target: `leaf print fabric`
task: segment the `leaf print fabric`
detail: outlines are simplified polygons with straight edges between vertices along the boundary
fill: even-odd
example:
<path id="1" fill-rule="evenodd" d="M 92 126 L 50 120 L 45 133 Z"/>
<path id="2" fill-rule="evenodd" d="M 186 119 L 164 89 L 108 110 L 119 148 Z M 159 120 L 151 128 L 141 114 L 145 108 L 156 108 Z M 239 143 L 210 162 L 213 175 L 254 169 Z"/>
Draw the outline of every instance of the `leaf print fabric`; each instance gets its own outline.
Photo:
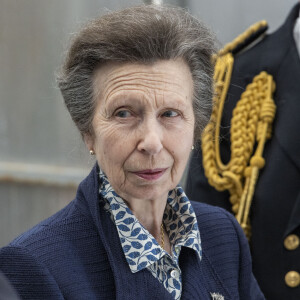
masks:
<path id="1" fill-rule="evenodd" d="M 190 202 L 180 186 L 169 192 L 163 220 L 166 230 L 170 240 L 172 255 L 164 251 L 147 229 L 141 224 L 133 214 L 124 201 L 113 189 L 104 173 L 100 170 L 99 176 L 100 184 L 99 194 L 100 196 L 100 205 L 109 213 L 112 220 L 116 226 L 124 254 L 132 274 L 146 268 L 151 272 L 154 277 L 158 279 L 172 296 L 177 300 L 181 297 L 182 286 L 181 271 L 179 265 L 179 258 L 181 247 L 188 247 L 196 251 L 200 260 L 202 255 L 200 235 L 195 214 Z"/>

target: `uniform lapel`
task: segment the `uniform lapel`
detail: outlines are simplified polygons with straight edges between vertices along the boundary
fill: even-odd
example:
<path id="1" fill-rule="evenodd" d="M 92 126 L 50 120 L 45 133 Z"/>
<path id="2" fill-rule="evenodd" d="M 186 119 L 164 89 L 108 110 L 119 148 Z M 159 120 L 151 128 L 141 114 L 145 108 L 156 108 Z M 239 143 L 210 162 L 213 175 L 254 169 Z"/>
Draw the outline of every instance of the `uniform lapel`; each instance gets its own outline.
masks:
<path id="1" fill-rule="evenodd" d="M 290 217 L 288 225 L 284 236 L 286 236 L 292 232 L 299 226 L 300 220 L 300 191 L 299 191 L 291 217 Z"/>
<path id="2" fill-rule="evenodd" d="M 280 144 L 280 145 L 296 166 L 300 173 L 300 114 L 300 62 L 299 55 L 296 49 L 296 46 L 293 40 L 289 51 L 282 62 L 277 77 L 277 90 L 276 97 L 277 111 L 276 126 L 274 129 L 274 133 Z"/>
<path id="3" fill-rule="evenodd" d="M 297 4 L 292 10 L 283 26 L 274 34 L 274 43 L 270 43 L 270 48 L 268 52 L 279 50 L 280 56 L 278 59 L 279 63 L 276 70 L 272 70 L 276 83 L 275 101 L 277 106 L 277 111 L 273 129 L 273 133 L 281 148 L 300 174 L 300 99 L 300 61 L 299 54 L 297 50 L 293 35 L 293 30 L 295 21 L 299 14 L 300 4 Z M 300 223 L 300 191 L 299 191 L 288 225 L 285 232 L 286 235 L 292 232 Z"/>
<path id="4" fill-rule="evenodd" d="M 269 43 L 269 51 L 266 53 L 278 52 L 280 56 L 278 59 L 279 64 L 271 72 L 275 77 L 276 84 L 275 101 L 277 106 L 277 110 L 274 129 L 274 134 L 278 140 L 280 145 L 293 162 L 300 172 L 300 135 L 299 131 L 300 127 L 300 61 L 299 54 L 297 50 L 293 35 L 293 30 L 295 21 L 299 14 L 299 9 L 300 5 L 298 3 L 292 10 L 283 26 L 274 34 L 273 41 Z M 268 57 L 264 57 L 265 61 L 268 61 Z"/>

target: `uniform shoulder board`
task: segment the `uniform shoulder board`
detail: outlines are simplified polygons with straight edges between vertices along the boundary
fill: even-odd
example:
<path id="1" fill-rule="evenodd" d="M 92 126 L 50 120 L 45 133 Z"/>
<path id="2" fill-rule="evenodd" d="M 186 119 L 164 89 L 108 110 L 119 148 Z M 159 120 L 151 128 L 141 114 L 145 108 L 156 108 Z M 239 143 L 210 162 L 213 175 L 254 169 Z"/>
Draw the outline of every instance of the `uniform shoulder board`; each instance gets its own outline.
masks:
<path id="1" fill-rule="evenodd" d="M 230 52 L 234 55 L 239 52 L 243 50 L 257 40 L 267 31 L 268 27 L 268 23 L 264 20 L 263 20 L 256 23 L 251 26 L 244 32 L 238 36 L 231 42 L 225 45 L 225 47 L 219 52 L 219 56 L 222 56 Z"/>

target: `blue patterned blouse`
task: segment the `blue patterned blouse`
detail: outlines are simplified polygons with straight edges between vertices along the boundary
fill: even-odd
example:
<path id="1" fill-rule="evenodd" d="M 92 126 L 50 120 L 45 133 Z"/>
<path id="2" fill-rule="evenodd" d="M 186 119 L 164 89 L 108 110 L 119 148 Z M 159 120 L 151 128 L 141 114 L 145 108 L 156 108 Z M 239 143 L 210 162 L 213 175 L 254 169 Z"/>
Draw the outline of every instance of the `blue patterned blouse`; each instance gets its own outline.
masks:
<path id="1" fill-rule="evenodd" d="M 194 249 L 197 253 L 200 260 L 202 255 L 200 235 L 195 214 L 190 202 L 183 191 L 182 188 L 178 187 L 171 191 L 169 193 L 163 219 L 164 225 L 168 234 L 171 245 L 171 249 L 172 255 L 164 251 L 148 230 L 143 227 L 122 199 L 112 188 L 105 174 L 100 169 L 100 186 L 99 190 L 100 196 L 100 203 L 109 214 L 117 229 L 125 256 L 132 273 L 134 273 L 146 268 L 162 283 L 169 293 L 177 300 L 181 298 L 182 284 L 181 270 L 179 266 L 179 257 L 182 246 Z"/>

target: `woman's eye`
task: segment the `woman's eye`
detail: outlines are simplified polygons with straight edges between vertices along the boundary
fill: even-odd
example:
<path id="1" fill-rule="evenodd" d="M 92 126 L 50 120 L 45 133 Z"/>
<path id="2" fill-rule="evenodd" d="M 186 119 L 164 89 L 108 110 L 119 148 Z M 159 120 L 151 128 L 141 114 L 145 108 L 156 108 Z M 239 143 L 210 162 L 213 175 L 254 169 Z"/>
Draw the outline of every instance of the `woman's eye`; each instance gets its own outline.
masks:
<path id="1" fill-rule="evenodd" d="M 120 110 L 116 112 L 115 116 L 121 118 L 128 118 L 132 116 L 131 112 L 127 110 Z"/>
<path id="2" fill-rule="evenodd" d="M 176 117 L 180 114 L 178 112 L 171 110 L 167 110 L 169 111 L 165 111 L 162 115 L 162 117 L 173 118 L 171 117 Z"/>

